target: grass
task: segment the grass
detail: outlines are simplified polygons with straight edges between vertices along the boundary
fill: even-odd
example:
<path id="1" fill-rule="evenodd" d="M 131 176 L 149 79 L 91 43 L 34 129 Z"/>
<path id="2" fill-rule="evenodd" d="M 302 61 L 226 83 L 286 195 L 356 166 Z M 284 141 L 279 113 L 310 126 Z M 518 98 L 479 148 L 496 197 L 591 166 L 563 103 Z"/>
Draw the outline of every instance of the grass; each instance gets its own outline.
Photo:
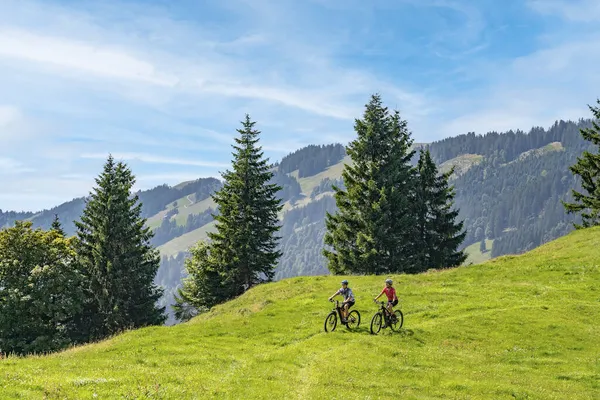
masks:
<path id="1" fill-rule="evenodd" d="M 543 150 L 550 151 L 564 151 L 564 148 L 561 142 L 552 142 L 542 148 Z"/>
<path id="2" fill-rule="evenodd" d="M 212 221 L 207 224 L 197 229 L 182 235 L 156 248 L 160 251 L 161 255 L 173 256 L 182 251 L 186 251 L 200 240 L 208 239 L 207 232 L 214 231 L 215 221 Z"/>
<path id="3" fill-rule="evenodd" d="M 181 226 L 185 226 L 189 214 L 200 214 L 210 208 L 214 208 L 217 206 L 211 196 L 197 203 L 195 199 L 195 194 L 190 194 L 192 195 L 185 196 L 177 200 L 177 206 L 179 213 L 174 217 L 177 224 Z M 174 208 L 172 203 L 167 205 L 166 209 L 159 212 L 148 219 L 146 225 L 152 229 L 159 227 L 161 225 L 163 218 L 166 213 Z"/>
<path id="4" fill-rule="evenodd" d="M 181 226 L 185 226 L 188 216 L 194 214 L 201 214 L 209 208 L 216 209 L 216 204 L 212 198 L 213 197 L 208 197 L 208 198 L 190 205 L 189 202 L 184 203 L 184 205 L 178 205 L 179 213 L 175 217 L 177 224 Z M 191 197 L 193 198 L 193 194 Z"/>
<path id="5" fill-rule="evenodd" d="M 321 182 L 323 180 L 327 178 L 332 179 L 339 179 L 342 175 L 343 168 L 346 163 L 350 162 L 350 156 L 345 156 L 341 161 L 329 167 L 325 170 L 319 173 L 309 177 L 298 178 L 298 181 L 301 187 L 302 193 L 307 196 L 310 196 L 314 188 L 318 186 Z"/>
<path id="6" fill-rule="evenodd" d="M 524 152 L 520 154 L 518 158 L 508 163 L 511 164 L 517 162 L 521 162 L 525 160 L 530 157 L 537 157 L 545 155 L 552 152 L 561 151 L 565 150 L 560 142 L 552 142 L 540 148 L 529 150 Z"/>
<path id="7" fill-rule="evenodd" d="M 459 156 L 452 159 L 448 160 L 438 166 L 441 173 L 445 173 L 449 171 L 452 167 L 455 167 L 455 172 L 451 178 L 455 179 L 459 176 L 465 173 L 473 166 L 479 164 L 485 158 L 481 155 L 475 154 L 464 154 Z"/>
<path id="8" fill-rule="evenodd" d="M 521 256 L 505 256 L 480 265 L 410 276 L 393 276 L 405 316 L 404 328 L 396 334 L 386 330 L 376 336 L 368 334 L 368 324 L 376 308 L 370 299 L 381 290 L 384 276 L 348 276 L 357 299 L 356 307 L 362 314 L 362 325 L 354 332 L 340 326 L 332 333 L 323 333 L 323 320 L 332 307 L 325 299 L 338 288 L 342 277 L 330 276 L 293 278 L 256 287 L 237 299 L 219 306 L 187 323 L 171 327 L 152 327 L 126 333 L 106 341 L 43 357 L 11 358 L 0 361 L 0 398 L 47 399 L 88 399 L 125 398 L 184 399 L 200 398 L 247 399 L 383 399 L 392 398 L 421 399 L 441 398 L 464 399 L 597 399 L 600 389 L 600 227 L 572 233 Z"/>
<path id="9" fill-rule="evenodd" d="M 480 243 L 478 242 L 471 245 L 465 248 L 465 252 L 468 256 L 468 257 L 464 264 L 467 265 L 470 263 L 477 264 L 483 263 L 491 258 L 491 252 L 494 240 L 490 240 L 486 239 L 486 246 L 487 250 L 484 254 L 480 250 Z"/>
<path id="10" fill-rule="evenodd" d="M 159 227 L 162 223 L 163 218 L 166 213 L 174 208 L 173 205 L 174 202 L 172 202 L 167 205 L 165 209 L 152 216 L 147 219 L 146 225 L 152 229 Z M 188 196 L 184 196 L 176 200 L 178 206 L 177 208 L 183 209 L 184 205 L 188 206 L 194 202 L 195 196 L 194 194 Z"/>

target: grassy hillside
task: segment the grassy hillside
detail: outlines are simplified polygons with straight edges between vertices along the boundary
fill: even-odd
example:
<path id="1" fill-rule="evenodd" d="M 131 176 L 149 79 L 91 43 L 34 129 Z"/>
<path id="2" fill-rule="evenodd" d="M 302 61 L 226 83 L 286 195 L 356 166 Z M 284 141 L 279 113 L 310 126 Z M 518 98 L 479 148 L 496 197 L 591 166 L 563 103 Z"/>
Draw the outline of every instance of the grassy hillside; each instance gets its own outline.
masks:
<path id="1" fill-rule="evenodd" d="M 600 228 L 572 233 L 522 256 L 498 258 L 481 265 L 419 275 L 394 277 L 405 316 L 404 328 L 396 334 L 386 330 L 376 336 L 368 334 L 368 324 L 376 308 L 370 299 L 381 290 L 383 277 L 348 277 L 357 297 L 356 309 L 361 312 L 363 320 L 358 330 L 351 332 L 342 327 L 331 333 L 323 333 L 323 320 L 332 307 L 325 299 L 339 286 L 340 277 L 299 277 L 261 286 L 185 324 L 144 329 L 118 336 L 111 340 L 50 356 L 0 360 L 0 398 L 94 399 L 117 398 L 167 398 L 336 399 L 401 398 L 590 399 L 600 394 L 600 306 Z"/>
<path id="2" fill-rule="evenodd" d="M 487 250 L 484 254 L 480 250 L 480 243 L 478 242 L 466 247 L 465 252 L 468 256 L 466 262 L 465 260 L 464 265 L 473 264 L 477 264 L 485 262 L 491 258 L 491 251 L 493 244 L 493 240 L 486 240 L 486 246 Z"/>
<path id="3" fill-rule="evenodd" d="M 176 200 L 177 204 L 178 214 L 173 217 L 178 225 L 185 226 L 188 216 L 192 214 L 199 214 L 205 211 L 209 208 L 215 208 L 216 204 L 213 199 L 209 197 L 196 203 L 195 194 L 191 194 Z M 168 211 L 173 209 L 173 203 L 171 203 L 163 210 L 149 218 L 148 219 L 146 225 L 153 229 L 159 227 L 165 215 Z"/>
<path id="4" fill-rule="evenodd" d="M 475 154 L 465 154 L 460 156 L 459 156 L 440 164 L 439 169 L 440 172 L 444 173 L 449 172 L 452 167 L 456 168 L 452 178 L 459 176 L 463 174 L 467 171 L 473 166 L 479 164 L 484 158 L 483 156 Z"/>
<path id="5" fill-rule="evenodd" d="M 156 248 L 160 251 L 161 255 L 166 255 L 170 256 L 175 255 L 179 252 L 186 251 L 191 247 L 195 245 L 198 241 L 208 239 L 207 232 L 214 231 L 215 229 L 215 222 L 213 221 L 197 229 L 184 234 Z"/>
<path id="6" fill-rule="evenodd" d="M 303 194 L 309 197 L 315 187 L 318 186 L 321 181 L 327 178 L 332 179 L 336 179 L 341 177 L 345 165 L 351 161 L 349 156 L 346 156 L 339 162 L 329 167 L 324 171 L 312 176 L 308 177 L 299 178 L 298 181 L 301 187 Z"/>

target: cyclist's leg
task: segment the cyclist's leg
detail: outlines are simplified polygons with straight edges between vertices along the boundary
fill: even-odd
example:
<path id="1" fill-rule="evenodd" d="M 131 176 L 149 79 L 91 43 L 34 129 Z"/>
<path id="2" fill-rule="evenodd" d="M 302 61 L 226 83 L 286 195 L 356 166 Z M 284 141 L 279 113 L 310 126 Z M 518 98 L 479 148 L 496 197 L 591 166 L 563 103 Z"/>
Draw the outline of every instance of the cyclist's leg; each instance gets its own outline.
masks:
<path id="1" fill-rule="evenodd" d="M 344 320 L 347 320 L 348 313 L 348 309 L 349 307 L 348 303 L 345 303 L 342 310 L 342 315 Z"/>
<path id="2" fill-rule="evenodd" d="M 389 309 L 391 318 L 394 320 L 395 320 L 395 315 L 393 309 L 393 307 L 397 305 L 398 304 L 398 300 L 396 300 L 388 302 Z"/>
<path id="3" fill-rule="evenodd" d="M 349 309 L 356 303 L 353 301 L 349 301 L 351 302 L 346 303 L 346 318 L 348 318 L 349 313 Z"/>

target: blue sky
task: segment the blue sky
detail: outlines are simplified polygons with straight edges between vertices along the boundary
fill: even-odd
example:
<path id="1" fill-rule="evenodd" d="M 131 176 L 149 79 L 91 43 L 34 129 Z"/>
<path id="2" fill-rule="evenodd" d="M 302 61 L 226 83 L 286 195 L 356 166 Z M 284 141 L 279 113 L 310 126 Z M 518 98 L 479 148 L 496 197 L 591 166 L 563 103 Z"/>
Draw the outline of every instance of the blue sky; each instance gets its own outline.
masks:
<path id="1" fill-rule="evenodd" d="M 345 143 L 353 138 L 353 123 L 372 93 L 379 92 L 387 105 L 400 110 L 417 142 L 428 142 L 462 133 L 550 126 L 556 119 L 576 119 L 590 116 L 587 106 L 600 97 L 600 27 L 600 3 L 596 0 L 327 0 L 103 1 L 57 1 L 1 0 L 0 5 L 0 210 L 35 210 L 47 208 L 88 193 L 109 152 L 129 163 L 138 179 L 138 189 L 220 174 L 230 163 L 232 138 L 247 112 L 262 132 L 263 149 L 272 162 L 306 144 Z"/>

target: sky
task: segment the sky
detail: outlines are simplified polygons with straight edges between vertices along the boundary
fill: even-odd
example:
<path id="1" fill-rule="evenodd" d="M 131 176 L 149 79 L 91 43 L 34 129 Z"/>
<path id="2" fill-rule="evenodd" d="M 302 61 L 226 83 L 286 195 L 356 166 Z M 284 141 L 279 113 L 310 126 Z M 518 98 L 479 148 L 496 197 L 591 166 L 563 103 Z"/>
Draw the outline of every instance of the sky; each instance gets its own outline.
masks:
<path id="1" fill-rule="evenodd" d="M 600 1 L 594 0 L 256 0 L 56 1 L 0 0 L 0 210 L 42 210 L 89 193 L 109 154 L 128 163 L 137 178 L 136 190 L 221 174 L 231 164 L 233 140 L 247 112 L 256 123 L 265 155 L 273 162 L 308 144 L 346 143 L 354 138 L 353 126 L 372 94 L 379 93 L 388 108 L 400 110 L 416 142 L 429 142 L 469 132 L 481 133 L 551 126 L 554 121 L 592 117 L 588 108 L 600 95 Z"/>

